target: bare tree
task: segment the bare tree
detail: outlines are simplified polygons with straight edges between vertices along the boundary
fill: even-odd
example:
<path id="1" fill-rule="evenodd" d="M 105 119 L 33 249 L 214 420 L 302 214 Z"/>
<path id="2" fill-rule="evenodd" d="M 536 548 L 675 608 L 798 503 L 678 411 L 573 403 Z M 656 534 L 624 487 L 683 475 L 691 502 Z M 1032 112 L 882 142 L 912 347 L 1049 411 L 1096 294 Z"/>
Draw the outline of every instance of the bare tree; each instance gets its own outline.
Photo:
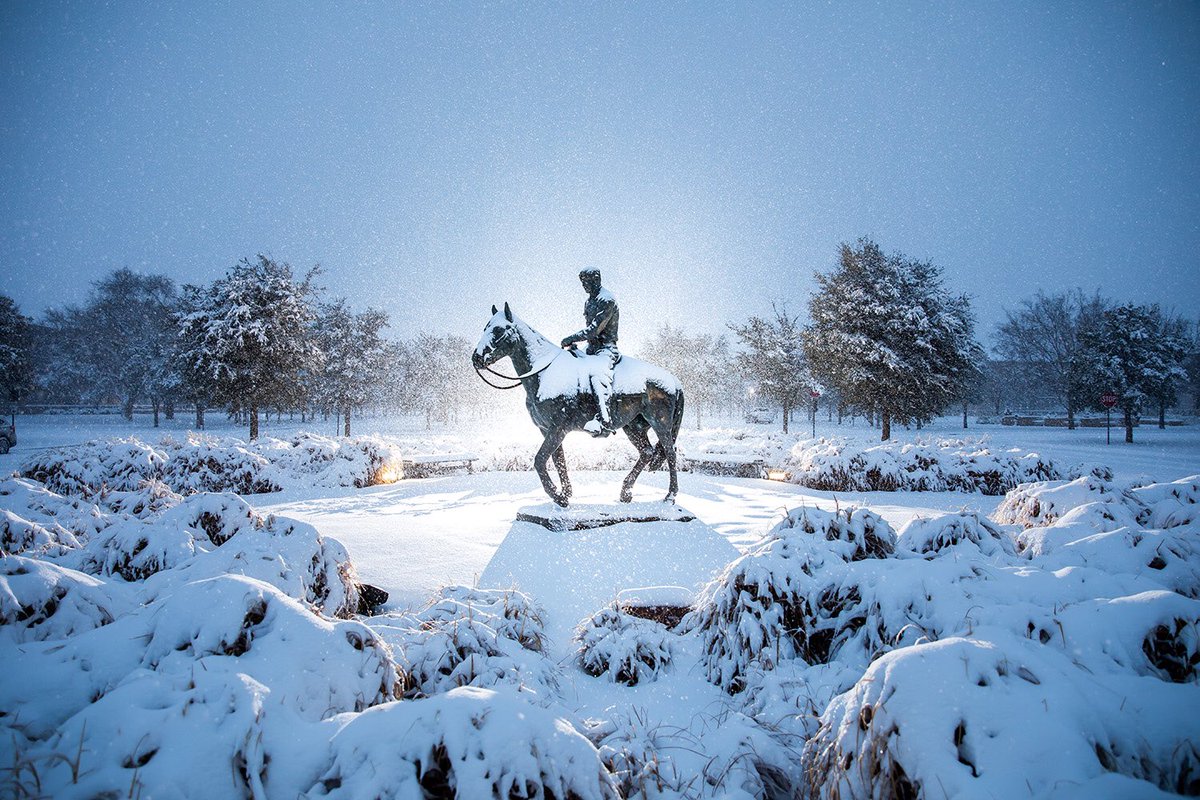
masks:
<path id="1" fill-rule="evenodd" d="M 1088 297 L 1079 291 L 1047 295 L 1039 291 L 1033 298 L 1025 300 L 1016 311 L 1006 311 L 1006 318 L 997 329 L 995 352 L 1002 358 L 1021 363 L 1032 381 L 1044 384 L 1067 409 L 1068 429 L 1076 428 L 1075 413 L 1088 404 L 1080 394 L 1084 387 L 1075 374 L 1080 348 L 1080 334 L 1089 325 L 1099 320 L 1109 304 L 1097 294 Z"/>

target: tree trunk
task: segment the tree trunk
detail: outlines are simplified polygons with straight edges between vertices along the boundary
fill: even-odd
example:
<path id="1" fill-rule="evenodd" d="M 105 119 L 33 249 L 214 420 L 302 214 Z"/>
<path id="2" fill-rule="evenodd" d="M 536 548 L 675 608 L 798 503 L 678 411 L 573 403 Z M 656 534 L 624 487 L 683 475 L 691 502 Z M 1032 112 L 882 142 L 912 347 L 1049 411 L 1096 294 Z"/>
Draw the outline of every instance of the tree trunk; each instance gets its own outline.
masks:
<path id="1" fill-rule="evenodd" d="M 886 441 L 890 439 L 891 433 L 891 419 L 890 412 L 886 410 L 881 412 L 881 424 L 882 430 L 881 441 Z"/>
<path id="2" fill-rule="evenodd" d="M 1068 430 L 1076 430 L 1075 409 L 1072 403 L 1068 402 L 1067 407 L 1067 412 Z"/>
<path id="3" fill-rule="evenodd" d="M 205 409 L 202 403 L 197 402 L 195 406 L 195 424 L 197 430 L 204 430 L 204 415 Z"/>
<path id="4" fill-rule="evenodd" d="M 258 409 L 257 405 L 251 405 L 249 411 L 249 437 L 251 441 L 257 439 L 259 432 L 259 422 Z"/>
<path id="5" fill-rule="evenodd" d="M 837 423 L 839 426 L 843 424 L 844 404 L 839 402 L 837 406 Z"/>
<path id="6" fill-rule="evenodd" d="M 1133 421 L 1131 408 L 1127 407 L 1124 409 L 1125 437 L 1126 443 L 1133 443 Z"/>
<path id="7" fill-rule="evenodd" d="M 1159 429 L 1165 429 L 1165 411 L 1166 405 L 1165 401 L 1160 401 L 1159 406 L 1159 420 L 1158 425 Z"/>
<path id="8" fill-rule="evenodd" d="M 962 426 L 964 430 L 968 429 L 968 402 L 964 400 L 962 408 Z"/>
<path id="9" fill-rule="evenodd" d="M 156 398 L 152 400 L 153 420 L 153 427 L 157 428 L 160 424 L 159 414 L 160 408 L 160 401 Z"/>
<path id="10" fill-rule="evenodd" d="M 791 410 L 790 406 L 786 402 L 783 406 L 783 433 L 788 433 L 789 429 L 789 421 Z"/>
<path id="11" fill-rule="evenodd" d="M 122 412 L 125 419 L 131 421 L 133 418 L 134 398 L 131 394 L 125 401 Z"/>
<path id="12" fill-rule="evenodd" d="M 351 410 L 349 405 L 346 405 L 343 411 L 344 417 L 344 437 L 350 437 L 351 433 L 350 412 Z"/>
<path id="13" fill-rule="evenodd" d="M 166 420 L 171 421 L 175 420 L 175 406 L 173 400 L 169 400 L 164 405 Z"/>

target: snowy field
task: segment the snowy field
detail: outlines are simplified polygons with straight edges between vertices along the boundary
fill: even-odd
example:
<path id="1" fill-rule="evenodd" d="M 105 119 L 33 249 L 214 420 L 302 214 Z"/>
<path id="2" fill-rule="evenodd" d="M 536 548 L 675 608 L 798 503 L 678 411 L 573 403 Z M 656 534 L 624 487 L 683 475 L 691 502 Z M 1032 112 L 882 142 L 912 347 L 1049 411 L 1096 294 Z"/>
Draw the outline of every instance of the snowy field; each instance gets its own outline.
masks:
<path id="1" fill-rule="evenodd" d="M 922 431 L 896 431 L 901 441 L 967 440 L 976 447 L 1037 453 L 1068 470 L 1107 464 L 1113 476 L 1046 483 L 997 496 L 960 492 L 826 492 L 775 481 L 683 474 L 679 502 L 743 554 L 696 599 L 695 610 L 677 630 L 599 607 L 576 643 L 547 642 L 543 613 L 561 599 L 471 590 L 508 532 L 517 509 L 546 499 L 529 471 L 495 471 L 356 488 L 288 486 L 267 495 L 181 497 L 159 489 L 74 500 L 10 478 L 0 494 L 5 536 L 0 655 L 9 666 L 0 685 L 0 749 L 10 795 L 186 797 L 439 797 L 450 787 L 464 796 L 560 797 L 1148 797 L 1200 793 L 1200 485 L 1178 480 L 1200 473 L 1200 429 L 1139 427 L 1134 445 L 1104 444 L 1104 431 L 960 426 L 952 417 Z M 114 417 L 19 417 L 20 446 L 0 461 L 5 476 L 40 450 L 107 437 L 185 437 L 187 416 L 155 429 Z M 537 446 L 529 422 L 426 431 L 420 421 L 356 420 L 355 432 L 398 437 L 429 447 L 474 449 L 491 459 Z M 681 436 L 683 450 L 724 449 L 784 452 L 807 436 L 740 424 Z M 575 503 L 611 503 L 621 471 L 575 472 Z M 391 599 L 370 618 L 349 619 L 358 580 L 386 589 Z M 878 431 L 818 421 L 817 434 L 874 445 Z M 665 474 L 641 478 L 634 499 L 653 502 L 665 494 Z M 600 456 L 616 443 L 568 437 L 567 449 Z M 262 434 L 286 437 L 313 426 L 271 420 Z M 215 418 L 216 433 L 240 432 Z"/>

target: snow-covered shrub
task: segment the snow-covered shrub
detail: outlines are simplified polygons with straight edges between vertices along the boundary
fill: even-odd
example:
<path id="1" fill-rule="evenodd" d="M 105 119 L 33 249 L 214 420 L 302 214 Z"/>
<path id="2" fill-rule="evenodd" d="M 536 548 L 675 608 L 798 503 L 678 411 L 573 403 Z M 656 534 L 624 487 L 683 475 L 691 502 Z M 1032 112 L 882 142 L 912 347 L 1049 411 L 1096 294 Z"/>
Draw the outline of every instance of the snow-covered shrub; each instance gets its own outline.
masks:
<path id="1" fill-rule="evenodd" d="M 27 553 L 31 555 L 46 555 L 59 554 L 79 546 L 79 542 L 72 532 L 53 522 L 47 526 L 25 519 L 6 509 L 0 509 L 0 552 L 14 554 Z"/>
<path id="2" fill-rule="evenodd" d="M 1111 576 L 1124 576 L 1152 582 L 1155 588 L 1166 588 L 1192 598 L 1200 598 L 1200 545 L 1194 528 L 1176 528 L 1164 530 L 1139 530 L 1127 527 L 1114 531 L 1089 534 L 1076 528 L 1067 528 L 1069 539 L 1050 550 L 1046 543 L 1054 540 L 1055 526 L 1045 529 L 1031 529 L 1045 534 L 1038 543 L 1030 548 L 1035 562 L 1044 569 L 1056 569 L 1087 567 Z"/>
<path id="3" fill-rule="evenodd" d="M 146 670 L 188 678 L 196 671 L 225 672 L 230 679 L 243 675 L 271 687 L 286 687 L 278 699 L 303 718 L 315 721 L 343 711 L 359 710 L 392 699 L 402 679 L 384 644 L 371 629 L 358 622 L 327 620 L 268 584 L 245 577 L 229 575 L 183 584 L 108 624 L 61 641 L 23 643 L 19 656 L 12 645 L 0 638 L 0 656 L 7 665 L 6 679 L 0 686 L 0 707 L 10 711 L 17 726 L 31 739 L 46 738 L 65 721 L 128 679 Z"/>
<path id="4" fill-rule="evenodd" d="M 647 800 L 651 798 L 682 796 L 696 781 L 695 776 L 689 777 L 672 755 L 678 751 L 681 738 L 677 730 L 650 720 L 643 709 L 635 708 L 628 713 L 616 713 L 604 719 L 585 720 L 585 733 L 598 748 L 603 763 L 615 781 L 620 797 L 630 800 Z M 694 746 L 694 742 L 688 738 L 687 745 Z"/>
<path id="5" fill-rule="evenodd" d="M 788 736 L 730 707 L 720 707 L 716 713 L 701 712 L 693 716 L 687 726 L 667 723 L 651 715 L 646 709 L 636 706 L 627 712 L 618 712 L 602 720 L 588 720 L 586 734 L 598 745 L 603 761 L 616 780 L 621 797 L 636 800 L 659 798 L 734 798 L 749 800 L 770 800 L 797 797 L 801 752 Z"/>
<path id="6" fill-rule="evenodd" d="M 1151 676 L 1179 683 L 1200 682 L 1200 602 L 1166 590 L 1151 591 L 1112 599 L 1100 598 L 1074 603 L 1056 614 L 1057 623 L 1065 636 L 1071 655 L 1094 670 L 1100 670 L 1109 660 L 1113 670 Z"/>
<path id="7" fill-rule="evenodd" d="M 862 674 L 861 666 L 832 661 L 825 664 L 811 665 L 801 660 L 782 662 L 771 669 L 752 667 L 744 676 L 745 688 L 740 697 L 742 711 L 770 730 L 783 742 L 798 749 L 817 732 L 821 714 L 833 698 L 852 687 Z"/>
<path id="8" fill-rule="evenodd" d="M 170 440 L 164 443 L 167 457 L 162 472 L 162 480 L 176 491 L 181 493 L 233 491 L 241 495 L 279 491 L 280 487 L 273 478 L 271 462 L 239 439 L 191 433 L 183 443 Z"/>
<path id="9" fill-rule="evenodd" d="M 799 530 L 831 544 L 819 548 L 834 554 L 846 561 L 855 561 L 867 558 L 883 558 L 892 554 L 895 548 L 896 538 L 888 523 L 875 513 L 863 508 L 849 507 L 844 510 L 834 513 L 816 509 L 802 508 L 791 511 L 784 520 L 776 525 L 774 531 L 789 529 Z"/>
<path id="10" fill-rule="evenodd" d="M 397 658 L 411 678 L 407 697 L 422 697 L 440 694 L 460 686 L 494 687 L 508 684 L 547 703 L 558 694 L 558 670 L 545 654 L 545 634 L 540 609 L 523 593 L 511 590 L 486 590 L 463 586 L 442 587 L 426 609 L 414 615 L 387 614 L 367 620 L 392 646 Z"/>
<path id="11" fill-rule="evenodd" d="M 81 541 L 110 524 L 110 517 L 93 503 L 76 498 L 64 497 L 31 480 L 13 477 L 0 480 L 0 494 L 4 508 L 26 521 L 37 524 L 49 533 L 53 546 L 41 552 L 48 555 L 60 553 L 80 546 Z M 5 547 L 6 552 L 14 552 Z"/>
<path id="12" fill-rule="evenodd" d="M 195 581 L 227 574 L 244 575 L 268 583 L 293 598 L 309 604 L 327 616 L 348 619 L 358 613 L 359 593 L 357 576 L 344 546 L 337 540 L 325 537 L 309 524 L 286 518 L 272 516 L 264 520 L 256 517 L 253 525 L 245 525 L 218 547 L 209 550 L 207 545 L 193 558 L 165 572 L 148 577 L 142 590 L 147 598 L 152 599 L 172 590 L 180 581 Z M 198 496 L 197 506 L 209 508 L 222 500 L 228 504 L 228 518 L 241 525 L 246 509 L 244 501 L 231 495 L 219 496 Z M 185 518 L 191 504 L 186 502 L 175 511 Z M 191 529 L 193 535 L 199 535 L 199 529 Z"/>
<path id="13" fill-rule="evenodd" d="M 1057 478 L 1061 474 L 1053 464 L 1036 454 L 1013 450 L 996 454 L 983 447 L 956 440 L 915 443 L 890 442 L 872 446 L 851 443 L 841 438 L 821 439 L 798 442 L 787 457 L 786 468 L 791 472 L 793 482 L 816 489 L 831 491 L 962 491 L 998 495 L 1024 482 Z"/>
<path id="14" fill-rule="evenodd" d="M 894 551 L 895 536 L 883 518 L 863 509 L 849 508 L 836 513 L 813 509 L 794 510 L 744 555 L 733 562 L 705 588 L 684 625 L 701 630 L 708 679 L 734 693 L 744 688 L 744 674 L 754 665 L 769 669 L 783 660 L 797 658 L 822 662 L 866 621 L 857 613 L 864 601 L 855 585 L 817 580 L 813 575 L 827 564 L 844 565 L 853 561 L 886 557 Z"/>
<path id="15" fill-rule="evenodd" d="M 1105 772 L 1116 772 L 1174 791 L 1192 789 L 1200 762 L 1195 744 L 1200 733 L 1200 718 L 1179 714 L 1176 704 L 1194 700 L 1194 688 L 1133 676 L 1092 677 L 1060 652 L 1017 637 L 1000 637 L 990 641 L 956 638 L 896 650 L 875 661 L 851 690 L 834 699 L 822 716 L 819 732 L 804 746 L 804 777 L 811 795 L 818 798 L 970 797 L 981 796 L 1011 797 L 1047 794 L 1059 787 L 1105 780 Z"/>
<path id="16" fill-rule="evenodd" d="M 1025 528 L 1051 525 L 1072 509 L 1087 503 L 1112 501 L 1127 495 L 1112 483 L 1089 474 L 1074 480 L 1066 481 L 1056 480 L 1032 482 L 1009 491 L 992 516 L 1000 524 L 1018 524 Z"/>
<path id="17" fill-rule="evenodd" d="M 80 563 L 83 570 L 95 574 L 118 575 L 127 581 L 140 581 L 162 570 L 177 567 L 195 556 L 197 549 L 196 537 L 187 529 L 164 525 L 151 525 L 135 518 L 116 522 L 90 540 L 83 550 L 91 557 Z"/>
<path id="18" fill-rule="evenodd" d="M 94 577 L 44 561 L 14 556 L 0 556 L 0 635 L 12 636 L 17 641 L 60 640 L 109 624 L 132 605 L 119 587 L 113 587 Z"/>
<path id="19" fill-rule="evenodd" d="M 161 480 L 153 479 L 146 481 L 133 491 L 114 491 L 106 488 L 88 498 L 103 510 L 120 515 L 140 518 L 153 515 L 169 509 L 183 500 L 182 496 Z"/>
<path id="20" fill-rule="evenodd" d="M 635 616 L 613 607 L 605 607 L 579 625 L 575 632 L 579 664 L 586 673 L 593 676 L 608 675 L 610 680 L 630 686 L 655 680 L 672 662 L 674 635 L 661 623 Z"/>
<path id="21" fill-rule="evenodd" d="M 930 518 L 914 518 L 904 525 L 897 534 L 897 542 L 900 547 L 931 558 L 947 550 L 967 549 L 989 557 L 1011 556 L 1016 554 L 1016 544 L 1008 534 L 987 520 L 974 513 L 964 513 L 940 515 Z"/>
<path id="22" fill-rule="evenodd" d="M 146 481 L 162 478 L 167 456 L 162 450 L 131 437 L 108 440 L 102 443 L 92 442 L 87 445 L 49 449 L 35 455 L 21 466 L 22 475 L 40 482 L 58 494 L 88 497 L 105 489 L 120 491 L 135 491 Z"/>
<path id="23" fill-rule="evenodd" d="M 385 705 L 348 718 L 331 740 L 332 759 L 307 796 L 341 798 L 379 797 L 418 798 L 542 798 L 546 800 L 616 800 L 617 787 L 602 763 L 595 747 L 565 719 L 526 702 L 518 693 L 463 687 L 427 699 Z"/>
<path id="24" fill-rule="evenodd" d="M 1190 525 L 1200 522 L 1200 474 L 1168 483 L 1153 484 L 1134 489 L 1129 493 L 1144 507 L 1139 512 L 1138 521 L 1143 527 L 1161 529 Z"/>

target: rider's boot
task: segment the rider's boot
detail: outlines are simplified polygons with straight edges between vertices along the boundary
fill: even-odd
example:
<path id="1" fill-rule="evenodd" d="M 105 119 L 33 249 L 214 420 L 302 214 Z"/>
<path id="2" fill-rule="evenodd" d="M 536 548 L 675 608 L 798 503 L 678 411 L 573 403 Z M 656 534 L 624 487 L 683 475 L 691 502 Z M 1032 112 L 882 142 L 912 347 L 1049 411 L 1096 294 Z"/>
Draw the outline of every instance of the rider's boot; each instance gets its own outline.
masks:
<path id="1" fill-rule="evenodd" d="M 589 421 L 583 426 L 583 430 L 589 433 L 596 438 L 603 438 L 615 432 L 609 423 L 602 419 L 599 414 Z"/>

